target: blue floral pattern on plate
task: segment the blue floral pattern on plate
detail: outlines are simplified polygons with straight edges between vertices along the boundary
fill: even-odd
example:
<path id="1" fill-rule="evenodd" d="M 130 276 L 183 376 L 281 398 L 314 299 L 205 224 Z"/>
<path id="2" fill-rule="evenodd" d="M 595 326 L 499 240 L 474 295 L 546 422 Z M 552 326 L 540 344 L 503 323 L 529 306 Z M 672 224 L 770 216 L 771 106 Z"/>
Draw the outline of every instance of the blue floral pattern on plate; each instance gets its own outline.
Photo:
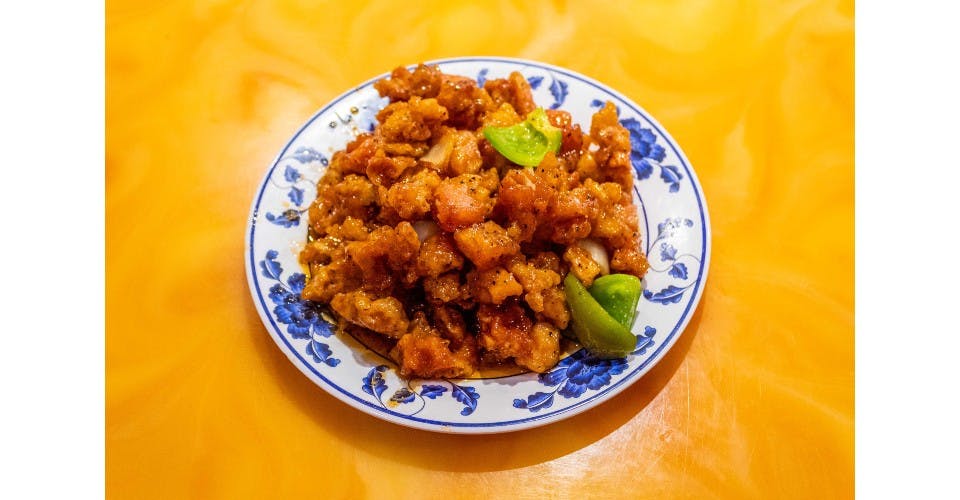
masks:
<path id="1" fill-rule="evenodd" d="M 312 186 L 319 180 L 304 177 L 299 170 L 290 164 L 286 164 L 282 172 L 282 180 L 271 180 L 276 186 L 287 190 L 287 198 L 297 208 L 289 208 L 276 215 L 270 212 L 265 213 L 266 220 L 281 227 L 288 228 L 299 226 L 301 215 L 307 210 L 300 208 L 304 201 L 305 188 L 297 186 L 302 183 Z M 302 164 L 317 162 L 325 166 L 329 163 L 327 158 L 315 149 L 308 147 L 300 147 L 290 155 L 282 157 L 281 161 L 292 160 Z"/>
<path id="2" fill-rule="evenodd" d="M 369 414 L 403 425 L 444 432 L 479 433 L 516 430 L 555 421 L 610 398 L 648 371 L 663 356 L 686 325 L 700 297 L 709 261 L 709 222 L 699 186 L 684 156 L 664 131 L 647 113 L 618 93 L 570 71 L 530 61 L 495 58 L 468 58 L 440 61 L 441 69 L 450 74 L 474 75 L 480 83 L 518 71 L 529 81 L 536 101 L 543 107 L 568 110 L 576 122 L 588 128 L 591 114 L 608 100 L 614 103 L 631 140 L 631 161 L 636 175 L 634 194 L 650 267 L 644 279 L 644 300 L 638 304 L 637 349 L 624 359 L 602 360 L 581 349 L 568 355 L 548 372 L 478 380 L 402 380 L 391 362 L 366 349 L 348 335 L 338 335 L 320 307 L 299 297 L 307 278 L 302 272 L 284 273 L 285 269 L 299 269 L 297 254 L 305 242 L 306 224 L 300 223 L 315 194 L 315 183 L 321 176 L 331 154 L 358 134 L 374 128 L 376 112 L 387 103 L 372 88 L 373 79 L 342 95 L 315 115 L 290 141 L 264 179 L 252 208 L 246 243 L 247 276 L 256 307 L 272 338 L 305 375 L 337 398 Z"/>
<path id="3" fill-rule="evenodd" d="M 538 379 L 543 385 L 557 388 L 548 392 L 537 392 L 524 399 L 514 399 L 513 404 L 515 408 L 537 412 L 553 405 L 555 394 L 570 399 L 580 398 L 587 390 L 596 391 L 610 384 L 613 376 L 621 374 L 628 366 L 626 358 L 608 359 L 599 358 L 582 349 L 561 360 L 551 371 L 539 375 Z M 656 329 L 646 325 L 644 333 L 637 337 L 636 346 L 631 355 L 642 355 L 653 343 L 653 339 Z"/>
<path id="4" fill-rule="evenodd" d="M 424 384 L 419 387 L 419 392 L 409 385 L 417 381 L 407 381 L 407 385 L 403 386 L 396 390 L 386 403 L 383 400 L 383 394 L 388 388 L 383 375 L 390 367 L 383 365 L 378 365 L 370 370 L 362 380 L 361 390 L 374 398 L 386 409 L 388 405 L 407 404 L 419 402 L 419 408 L 409 414 L 414 416 L 425 408 L 427 399 L 433 400 L 441 396 L 448 390 L 446 386 L 438 384 Z M 468 416 L 476 410 L 480 396 L 474 387 L 459 385 L 449 380 L 443 380 L 445 384 L 449 385 L 451 398 L 464 405 L 459 415 Z"/>
<path id="5" fill-rule="evenodd" d="M 268 250 L 264 259 L 260 261 L 261 272 L 264 278 L 278 282 L 270 287 L 268 297 L 275 305 L 273 312 L 279 322 L 287 325 L 286 332 L 295 339 L 309 339 L 305 352 L 318 362 L 334 368 L 341 362 L 335 358 L 328 344 L 318 341 L 318 337 L 330 337 L 333 333 L 332 324 L 323 318 L 317 304 L 302 298 L 301 293 L 304 287 L 306 276 L 302 273 L 290 274 L 285 283 L 281 277 L 283 272 L 282 265 L 275 260 L 279 254 L 276 250 Z"/>
<path id="6" fill-rule="evenodd" d="M 651 266 L 647 273 L 664 273 L 673 278 L 679 280 L 678 284 L 670 284 L 655 292 L 645 288 L 642 295 L 646 300 L 663 305 L 678 304 L 683 298 L 683 293 L 697 282 L 693 281 L 683 284 L 690 276 L 688 264 L 691 268 L 702 265 L 699 257 L 688 253 L 677 255 L 678 249 L 669 241 L 680 236 L 680 232 L 693 227 L 694 223 L 691 219 L 675 217 L 660 222 L 657 227 L 657 237 L 647 245 L 647 255 Z M 658 259 L 662 267 L 656 267 L 652 266 Z M 684 264 L 683 260 L 689 261 Z"/>

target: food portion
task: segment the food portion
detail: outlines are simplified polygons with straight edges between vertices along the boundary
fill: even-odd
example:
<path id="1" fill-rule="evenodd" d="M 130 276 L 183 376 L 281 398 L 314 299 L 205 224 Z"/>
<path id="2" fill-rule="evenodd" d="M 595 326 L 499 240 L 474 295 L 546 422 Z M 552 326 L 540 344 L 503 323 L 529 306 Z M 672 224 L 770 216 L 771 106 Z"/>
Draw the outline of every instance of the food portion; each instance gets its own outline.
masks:
<path id="1" fill-rule="evenodd" d="M 378 125 L 333 155 L 309 211 L 309 238 L 299 257 L 310 274 L 301 296 L 328 306 L 338 316 L 340 327 L 360 339 L 371 339 L 398 364 L 402 376 L 428 378 L 465 378 L 485 366 L 511 364 L 540 373 L 554 367 L 561 353 L 561 332 L 570 328 L 587 348 L 605 356 L 622 356 L 632 350 L 635 339 L 629 330 L 647 261 L 640 249 L 637 214 L 633 201 L 630 134 L 619 124 L 616 108 L 609 102 L 593 116 L 589 131 L 582 130 L 566 111 L 537 108 L 527 79 L 515 71 L 508 78 L 487 80 L 481 88 L 473 79 L 441 73 L 438 68 L 422 65 L 411 71 L 401 67 L 374 86 L 390 103 L 377 114 Z"/>

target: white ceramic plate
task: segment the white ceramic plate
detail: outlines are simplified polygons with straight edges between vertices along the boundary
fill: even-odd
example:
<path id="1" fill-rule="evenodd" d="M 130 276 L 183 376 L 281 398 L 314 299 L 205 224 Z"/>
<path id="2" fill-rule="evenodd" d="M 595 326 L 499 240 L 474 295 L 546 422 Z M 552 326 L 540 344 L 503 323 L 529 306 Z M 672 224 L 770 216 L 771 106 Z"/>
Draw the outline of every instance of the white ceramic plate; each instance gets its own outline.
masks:
<path id="1" fill-rule="evenodd" d="M 602 403 L 640 379 L 667 353 L 688 323 L 701 297 L 710 259 L 710 225 L 704 197 L 691 165 L 666 131 L 639 106 L 607 86 L 569 70 L 533 61 L 486 57 L 434 60 L 444 73 L 464 75 L 480 80 L 505 77 L 512 71 L 520 71 L 532 85 L 537 103 L 545 108 L 561 108 L 571 113 L 575 121 L 588 131 L 592 114 L 608 99 L 619 108 L 621 122 L 630 131 L 636 180 L 634 193 L 645 251 L 651 263 L 633 331 L 637 336 L 637 349 L 623 360 L 599 360 L 583 349 L 572 353 L 546 374 L 529 373 L 497 378 L 457 380 L 401 380 L 393 364 L 346 335 L 338 335 L 313 304 L 298 297 L 305 280 L 296 256 L 307 240 L 307 208 L 315 196 L 315 185 L 333 154 L 361 131 L 373 129 L 376 112 L 386 104 L 371 85 L 383 74 L 339 96 L 313 116 L 291 139 L 268 170 L 254 198 L 246 232 L 245 257 L 247 277 L 253 300 L 267 330 L 282 351 L 308 378 L 337 398 L 361 411 L 394 423 L 427 430 L 454 433 L 495 433 L 531 428 L 564 419 Z"/>

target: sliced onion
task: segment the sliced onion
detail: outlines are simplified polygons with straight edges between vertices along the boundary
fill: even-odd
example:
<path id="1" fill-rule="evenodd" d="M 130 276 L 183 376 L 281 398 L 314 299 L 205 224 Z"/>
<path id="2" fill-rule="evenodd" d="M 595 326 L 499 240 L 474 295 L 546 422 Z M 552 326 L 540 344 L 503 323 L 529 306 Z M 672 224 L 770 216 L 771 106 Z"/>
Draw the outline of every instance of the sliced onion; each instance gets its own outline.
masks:
<path id="1" fill-rule="evenodd" d="M 441 170 L 445 168 L 452 152 L 453 140 L 451 134 L 447 133 L 439 139 L 437 143 L 432 146 L 425 155 L 420 158 L 420 162 L 429 163 L 436 169 Z"/>
<path id="2" fill-rule="evenodd" d="M 607 252 L 603 245 L 593 239 L 588 238 L 578 241 L 578 246 L 588 252 L 593 260 L 601 267 L 601 275 L 606 275 L 610 273 L 609 260 Z"/>
<path id="3" fill-rule="evenodd" d="M 411 223 L 418 236 L 420 241 L 422 242 L 438 232 L 439 228 L 436 223 L 430 220 L 422 220 Z"/>

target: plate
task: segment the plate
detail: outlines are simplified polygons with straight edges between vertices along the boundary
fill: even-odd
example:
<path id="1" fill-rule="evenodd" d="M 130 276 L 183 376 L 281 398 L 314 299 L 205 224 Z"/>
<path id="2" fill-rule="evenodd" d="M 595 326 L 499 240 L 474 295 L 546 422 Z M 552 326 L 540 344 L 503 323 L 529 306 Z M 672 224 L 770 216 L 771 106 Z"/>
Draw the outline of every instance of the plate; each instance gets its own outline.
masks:
<path id="1" fill-rule="evenodd" d="M 315 196 L 315 186 L 333 153 L 359 133 L 374 128 L 376 112 L 388 103 L 371 86 L 382 74 L 335 98 L 296 132 L 267 171 L 253 201 L 245 236 L 245 268 L 252 297 L 269 335 L 302 373 L 339 400 L 378 418 L 414 428 L 449 433 L 492 433 L 514 431 L 555 422 L 599 405 L 641 379 L 667 353 L 687 325 L 702 295 L 710 260 L 710 225 L 704 197 L 695 173 L 678 145 L 646 111 L 606 85 L 567 69 L 534 61 L 491 57 L 472 57 L 430 61 L 445 73 L 469 76 L 480 81 L 504 77 L 517 70 L 528 79 L 540 107 L 566 109 L 585 130 L 589 130 L 590 118 L 608 99 L 618 107 L 621 122 L 630 132 L 635 179 L 634 190 L 643 242 L 651 267 L 643 281 L 644 287 L 633 332 L 637 337 L 636 349 L 625 359 L 601 360 L 581 349 L 570 353 L 546 374 L 525 373 L 491 378 L 446 380 L 402 380 L 393 364 L 346 334 L 337 334 L 329 319 L 311 303 L 298 297 L 306 279 L 297 257 L 307 238 L 307 208 Z"/>

